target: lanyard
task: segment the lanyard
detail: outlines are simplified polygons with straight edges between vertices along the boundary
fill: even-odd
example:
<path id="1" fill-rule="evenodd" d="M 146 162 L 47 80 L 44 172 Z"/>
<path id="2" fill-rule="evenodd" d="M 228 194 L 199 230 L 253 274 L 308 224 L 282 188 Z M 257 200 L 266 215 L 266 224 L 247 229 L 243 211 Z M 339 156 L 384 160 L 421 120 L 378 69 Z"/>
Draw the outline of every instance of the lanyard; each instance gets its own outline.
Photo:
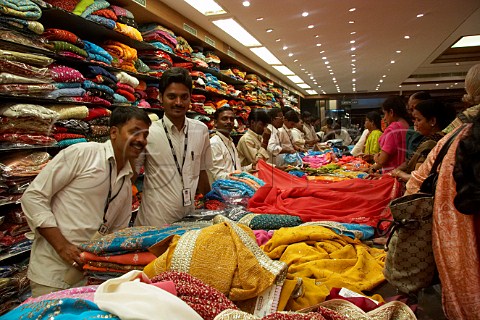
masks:
<path id="1" fill-rule="evenodd" d="M 122 183 L 117 193 L 112 197 L 112 186 L 111 182 L 112 174 L 112 164 L 109 160 L 109 170 L 110 168 L 109 175 L 109 189 L 107 198 L 106 203 L 104 208 L 103 223 L 104 224 L 106 224 L 107 221 L 106 216 L 110 203 L 118 196 L 122 189 L 125 181 L 125 176 L 123 176 Z"/>
<path id="2" fill-rule="evenodd" d="M 183 165 L 184 167 L 187 152 L 188 138 L 188 127 L 185 135 L 184 144 L 184 150 L 181 168 L 172 142 L 166 126 L 163 118 L 162 122 L 164 130 L 170 146 L 171 150 L 177 169 L 182 181 L 182 185 L 184 188 L 183 173 Z"/>
<path id="3" fill-rule="evenodd" d="M 235 148 L 233 148 L 233 156 L 228 146 L 222 138 L 221 136 L 217 135 L 223 143 L 227 149 L 228 152 L 231 158 L 233 163 L 234 169 L 234 170 L 238 169 L 236 167 L 236 161 L 235 157 L 236 153 L 235 152 Z"/>

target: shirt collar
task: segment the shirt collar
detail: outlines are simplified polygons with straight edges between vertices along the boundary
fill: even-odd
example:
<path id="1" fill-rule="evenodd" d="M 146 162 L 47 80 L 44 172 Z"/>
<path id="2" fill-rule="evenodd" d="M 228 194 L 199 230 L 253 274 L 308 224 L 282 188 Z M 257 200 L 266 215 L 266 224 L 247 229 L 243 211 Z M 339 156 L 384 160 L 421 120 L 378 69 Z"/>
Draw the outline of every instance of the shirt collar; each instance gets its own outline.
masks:
<path id="1" fill-rule="evenodd" d="M 170 132 L 174 132 L 172 131 L 174 130 L 178 131 L 172 121 L 166 116 L 165 115 L 162 119 L 164 122 L 167 128 L 170 129 Z M 186 116 L 185 118 L 184 125 L 182 129 L 179 131 L 182 131 L 185 135 L 187 132 L 187 128 L 188 128 L 187 124 L 189 119 Z"/>
<path id="2" fill-rule="evenodd" d="M 225 136 L 224 134 L 219 131 L 214 132 L 223 140 L 226 142 L 232 142 L 233 140 L 231 136 L 229 137 Z"/>
<path id="3" fill-rule="evenodd" d="M 254 132 L 253 130 L 249 129 L 248 128 L 247 133 L 248 133 L 252 135 L 260 141 L 262 141 L 262 136 Z"/>
<path id="4" fill-rule="evenodd" d="M 117 165 L 114 152 L 113 147 L 111 140 L 109 140 L 104 143 L 106 156 L 107 161 L 113 165 L 112 170 L 116 170 Z M 133 170 L 132 169 L 129 161 L 126 161 L 126 162 L 121 170 L 117 176 L 117 179 L 123 176 L 127 175 L 131 175 L 133 174 Z"/>

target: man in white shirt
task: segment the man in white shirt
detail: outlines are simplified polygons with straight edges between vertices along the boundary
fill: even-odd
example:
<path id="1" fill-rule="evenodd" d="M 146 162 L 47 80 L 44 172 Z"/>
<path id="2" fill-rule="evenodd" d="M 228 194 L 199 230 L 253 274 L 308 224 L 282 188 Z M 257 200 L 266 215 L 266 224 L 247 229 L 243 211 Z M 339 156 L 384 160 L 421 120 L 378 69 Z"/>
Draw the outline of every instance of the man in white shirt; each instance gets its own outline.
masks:
<path id="1" fill-rule="evenodd" d="M 312 123 L 313 118 L 310 112 L 306 111 L 302 113 L 303 127 L 303 131 L 305 134 L 305 144 L 308 146 L 312 146 L 318 142 L 320 140 L 318 136 Z"/>
<path id="2" fill-rule="evenodd" d="M 270 133 L 270 137 L 268 142 L 267 149 L 270 155 L 269 158 L 268 163 L 275 165 L 283 165 L 283 162 L 281 161 L 279 156 L 282 151 L 282 147 L 280 139 L 280 135 L 278 129 L 282 127 L 284 119 L 282 110 L 279 108 L 271 108 L 268 112 L 270 119 L 270 123 L 267 127 Z"/>
<path id="3" fill-rule="evenodd" d="M 232 138 L 231 138 L 230 134 L 233 129 L 235 118 L 235 114 L 232 108 L 228 106 L 223 106 L 214 112 L 214 120 L 216 129 L 215 133 L 210 139 L 213 167 L 208 171 L 210 182 L 212 183 L 217 180 L 222 179 L 226 179 L 231 172 L 242 170 L 238 153 Z M 244 168 L 246 170 L 251 169 L 251 166 Z"/>
<path id="4" fill-rule="evenodd" d="M 61 151 L 51 160 L 30 185 L 22 196 L 21 204 L 31 230 L 35 232 L 29 267 L 27 275 L 31 282 L 32 293 L 33 297 L 83 284 L 82 262 L 78 245 L 102 234 L 109 233 L 127 227 L 131 216 L 132 192 L 130 179 L 133 172 L 129 162 L 135 161 L 147 144 L 146 140 L 151 122 L 147 114 L 141 108 L 118 108 L 114 110 L 110 119 L 110 140 L 104 143 L 93 142 L 76 144 Z"/>
<path id="5" fill-rule="evenodd" d="M 192 79 L 187 69 L 174 67 L 165 71 L 160 80 L 159 90 L 164 112 L 162 120 L 153 123 L 150 129 L 150 137 L 144 154 L 140 156 L 136 166 L 138 170 L 144 164 L 145 174 L 142 200 L 135 225 L 154 226 L 162 226 L 180 220 L 194 210 L 194 197 L 196 192 L 207 194 L 210 190 L 207 171 L 212 167 L 212 160 L 208 130 L 207 126 L 200 121 L 186 118 L 186 113 L 189 108 L 192 86 Z"/>
<path id="6" fill-rule="evenodd" d="M 280 141 L 283 153 L 295 153 L 296 149 L 294 145 L 293 137 L 291 131 L 300 120 L 297 113 L 293 110 L 290 110 L 285 113 L 283 124 L 284 125 L 278 129 L 280 138 Z"/>
<path id="7" fill-rule="evenodd" d="M 268 139 L 263 139 L 262 135 L 263 135 L 270 120 L 265 110 L 256 108 L 251 111 L 248 117 L 248 130 L 240 139 L 237 145 L 238 154 L 242 166 L 245 167 L 251 165 L 253 170 L 258 160 L 261 159 L 268 161 L 269 157 L 267 150 Z"/>

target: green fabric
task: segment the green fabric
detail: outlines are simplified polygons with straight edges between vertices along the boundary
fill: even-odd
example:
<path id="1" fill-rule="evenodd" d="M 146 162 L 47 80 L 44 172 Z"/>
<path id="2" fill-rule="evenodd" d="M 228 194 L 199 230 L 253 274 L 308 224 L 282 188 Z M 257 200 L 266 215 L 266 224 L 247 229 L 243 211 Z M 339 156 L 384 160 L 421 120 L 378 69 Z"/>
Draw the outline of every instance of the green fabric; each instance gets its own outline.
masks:
<path id="1" fill-rule="evenodd" d="M 379 139 L 382 134 L 381 130 L 376 129 L 371 132 L 370 133 L 367 138 L 365 145 L 365 152 L 363 153 L 370 155 L 380 152 L 380 150 Z"/>
<path id="2" fill-rule="evenodd" d="M 285 215 L 273 214 L 258 214 L 250 221 L 249 226 L 252 230 L 277 230 L 283 227 L 293 227 L 298 226 L 303 223 L 300 217 L 296 216 Z"/>
<path id="3" fill-rule="evenodd" d="M 83 57 L 88 57 L 88 53 L 84 50 L 70 43 L 62 41 L 51 41 L 51 42 L 54 46 L 55 53 L 56 52 L 69 51 L 77 54 Z"/>
<path id="4" fill-rule="evenodd" d="M 88 7 L 94 3 L 94 0 L 81 0 L 76 6 L 73 12 L 75 15 L 79 15 L 80 16 L 87 8 Z"/>

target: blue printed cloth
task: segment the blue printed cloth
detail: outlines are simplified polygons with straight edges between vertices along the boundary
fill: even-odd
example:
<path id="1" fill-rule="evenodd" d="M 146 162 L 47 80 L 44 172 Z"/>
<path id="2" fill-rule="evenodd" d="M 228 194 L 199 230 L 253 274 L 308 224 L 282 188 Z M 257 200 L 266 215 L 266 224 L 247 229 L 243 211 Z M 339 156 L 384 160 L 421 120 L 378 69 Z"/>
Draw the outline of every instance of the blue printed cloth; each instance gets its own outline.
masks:
<path id="1" fill-rule="evenodd" d="M 74 139 L 65 139 L 57 142 L 57 146 L 60 147 L 66 147 L 74 144 L 86 142 L 88 141 L 84 138 L 76 138 Z"/>
<path id="2" fill-rule="evenodd" d="M 81 13 L 81 17 L 85 18 L 90 15 L 94 12 L 99 10 L 108 8 L 110 5 L 111 4 L 104 0 L 95 0 L 94 3 L 89 6 Z"/>
<path id="3" fill-rule="evenodd" d="M 115 83 L 119 82 L 118 81 L 117 77 L 113 74 L 109 72 L 103 68 L 98 66 L 88 66 L 88 70 L 85 76 L 89 78 L 95 78 L 97 74 L 98 75 L 101 75 L 109 78 Z"/>
<path id="4" fill-rule="evenodd" d="M 114 98 L 114 102 L 117 103 L 130 103 L 127 98 L 119 94 L 115 93 L 113 96 Z"/>
<path id="5" fill-rule="evenodd" d="M 90 55 L 101 56 L 107 60 L 108 60 L 110 64 L 111 62 L 113 59 L 113 58 L 106 50 L 99 46 L 91 42 L 84 40 L 84 50 L 86 50 L 90 58 Z"/>
<path id="6" fill-rule="evenodd" d="M 86 91 L 82 88 L 65 88 L 61 89 L 58 89 L 51 92 L 46 95 L 47 98 L 56 99 L 62 97 L 80 97 L 84 95 L 85 95 Z"/>
<path id="7" fill-rule="evenodd" d="M 254 194 L 256 190 L 255 190 L 250 186 L 246 183 L 239 181 L 220 179 L 215 181 L 212 185 L 212 189 L 217 189 L 223 197 L 247 197 L 251 198 Z"/>
<path id="8" fill-rule="evenodd" d="M 108 19 L 108 18 L 96 15 L 88 15 L 86 18 L 86 19 L 94 22 L 104 26 L 109 29 L 114 29 L 116 25 L 116 23 L 114 20 Z"/>
<path id="9" fill-rule="evenodd" d="M 85 80 L 82 84 L 82 88 L 87 89 L 96 89 L 104 92 L 112 96 L 115 94 L 114 90 L 107 86 L 102 84 L 98 84 L 90 80 Z"/>
<path id="10" fill-rule="evenodd" d="M 4 15 L 16 17 L 21 19 L 32 20 L 37 20 L 41 18 L 42 12 L 41 8 L 33 2 L 29 0 L 0 0 L 0 13 Z"/>

